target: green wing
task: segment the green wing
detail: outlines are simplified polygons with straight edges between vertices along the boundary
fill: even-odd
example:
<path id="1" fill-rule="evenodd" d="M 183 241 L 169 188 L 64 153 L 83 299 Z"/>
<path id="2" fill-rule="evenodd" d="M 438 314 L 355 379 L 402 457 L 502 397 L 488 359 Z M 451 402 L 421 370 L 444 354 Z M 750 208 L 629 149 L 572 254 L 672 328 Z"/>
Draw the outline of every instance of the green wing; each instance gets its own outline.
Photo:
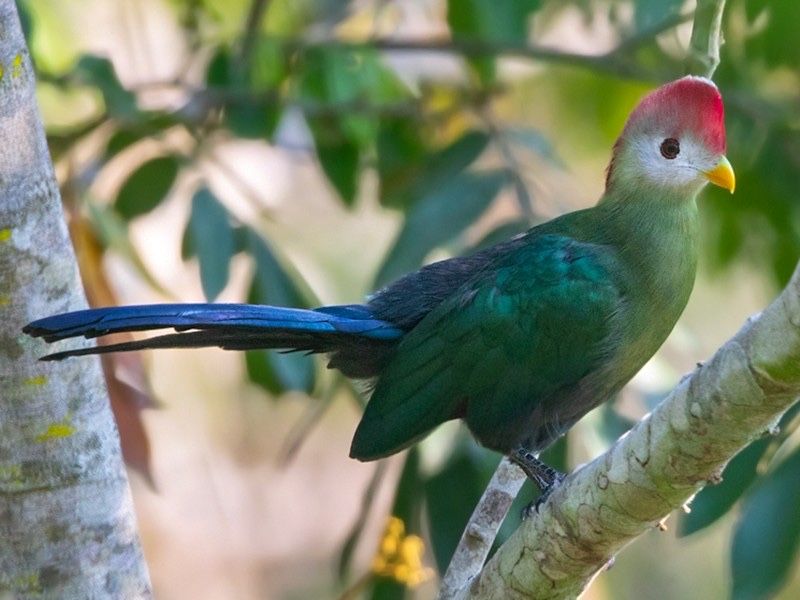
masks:
<path id="1" fill-rule="evenodd" d="M 607 248 L 556 235 L 540 235 L 511 253 L 506 254 L 447 298 L 402 339 L 391 361 L 379 379 L 352 442 L 351 456 L 367 461 L 395 453 L 417 441 L 447 419 L 464 418 L 479 441 L 497 449 L 534 414 L 539 406 L 559 390 L 575 384 L 603 363 L 617 345 L 613 324 L 624 300 L 612 277 L 617 261 Z"/>

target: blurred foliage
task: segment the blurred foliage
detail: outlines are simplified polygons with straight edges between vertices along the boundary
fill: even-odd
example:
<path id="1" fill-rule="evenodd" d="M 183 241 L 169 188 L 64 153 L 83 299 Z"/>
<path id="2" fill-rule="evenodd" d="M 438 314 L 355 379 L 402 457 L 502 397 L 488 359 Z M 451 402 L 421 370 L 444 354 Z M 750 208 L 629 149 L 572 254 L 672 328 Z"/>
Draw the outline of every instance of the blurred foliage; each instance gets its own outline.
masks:
<path id="1" fill-rule="evenodd" d="M 321 172 L 344 207 L 353 208 L 366 200 L 365 179 L 377 178 L 377 200 L 402 223 L 373 280 L 378 287 L 424 263 L 433 253 L 480 247 L 521 231 L 539 218 L 537 190 L 519 170 L 523 152 L 554 168 L 566 168 L 549 136 L 525 123 L 501 123 L 492 111 L 522 88 L 539 87 L 554 98 L 553 118 L 563 119 L 563 136 L 584 139 L 587 153 L 609 146 L 634 102 L 647 87 L 683 74 L 687 50 L 675 36 L 675 27 L 691 19 L 682 0 L 571 0 L 442 0 L 438 16 L 451 35 L 430 40 L 381 37 L 378 25 L 392 3 L 283 0 L 221 3 L 210 0 L 170 0 L 167 4 L 188 49 L 188 64 L 166 80 L 125 86 L 108 57 L 80 54 L 55 26 L 57 12 L 31 0 L 20 2 L 43 92 L 68 103 L 84 97 L 66 123 L 47 123 L 53 159 L 70 167 L 62 183 L 73 220 L 92 231 L 101 251 L 115 252 L 156 287 L 128 236 L 128 223 L 159 208 L 182 181 L 192 188 L 182 250 L 184 260 L 198 260 L 203 293 L 211 301 L 228 286 L 232 257 L 245 254 L 253 264 L 247 301 L 309 307 L 317 301 L 296 264 L 270 240 L 263 226 L 234 216 L 227 198 L 217 196 L 197 165 L 218 139 L 259 139 L 279 146 L 278 131 L 287 117 L 301 115 Z M 796 198 L 800 158 L 800 46 L 794 42 L 800 7 L 794 0 L 730 0 L 725 15 L 722 61 L 715 78 L 726 100 L 729 154 L 739 181 L 736 196 L 709 189 L 705 213 L 710 264 L 720 271 L 743 259 L 772 274 L 776 285 L 784 284 L 800 255 L 800 203 Z M 721 484 L 701 491 L 681 525 L 684 535 L 699 531 L 734 509 L 740 513 L 731 556 L 734 598 L 762 598 L 778 589 L 796 560 L 800 530 L 800 459 L 791 442 L 795 419 L 786 417 L 781 437 L 756 441 L 728 465 Z M 498 458 L 460 438 L 437 469 L 423 469 L 417 451 L 408 452 L 393 510 L 409 534 L 427 535 L 439 570 L 443 569 Z M 276 397 L 286 390 L 314 390 L 321 364 L 306 355 L 246 352 L 247 377 Z M 575 11 L 588 24 L 607 24 L 618 46 L 604 54 L 590 56 L 542 48 L 534 40 Z M 423 56 L 442 51 L 464 57 L 462 76 L 419 76 L 413 83 L 386 57 L 395 52 Z M 505 191 L 516 196 L 516 213 L 474 244 L 466 234 Z M 408 588 L 382 575 L 371 584 L 372 598 L 401 598 Z M 95 180 L 125 164 L 123 181 L 108 198 L 93 193 Z M 613 440 L 629 424 L 607 406 L 600 422 L 600 435 Z M 339 575 L 348 579 L 350 558 L 363 530 L 364 514 L 343 546 Z M 142 95 L 159 88 L 179 93 L 181 103 L 143 108 Z M 504 69 L 505 56 L 536 60 L 545 70 Z M 552 448 L 547 460 L 567 469 L 567 439 Z M 90 160 L 74 158 L 89 139 L 101 140 Z M 368 513 L 380 476 L 376 475 L 362 508 Z"/>

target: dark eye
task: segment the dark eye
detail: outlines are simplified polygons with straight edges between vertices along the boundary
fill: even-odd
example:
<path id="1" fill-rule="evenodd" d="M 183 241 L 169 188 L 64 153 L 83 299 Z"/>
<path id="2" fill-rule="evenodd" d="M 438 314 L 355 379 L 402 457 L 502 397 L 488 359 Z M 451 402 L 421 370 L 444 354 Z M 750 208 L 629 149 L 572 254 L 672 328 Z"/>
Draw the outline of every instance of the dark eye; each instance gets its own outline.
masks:
<path id="1" fill-rule="evenodd" d="M 660 147 L 660 151 L 663 156 L 668 159 L 673 159 L 677 157 L 680 151 L 680 146 L 678 140 L 673 138 L 667 138 L 661 143 Z"/>

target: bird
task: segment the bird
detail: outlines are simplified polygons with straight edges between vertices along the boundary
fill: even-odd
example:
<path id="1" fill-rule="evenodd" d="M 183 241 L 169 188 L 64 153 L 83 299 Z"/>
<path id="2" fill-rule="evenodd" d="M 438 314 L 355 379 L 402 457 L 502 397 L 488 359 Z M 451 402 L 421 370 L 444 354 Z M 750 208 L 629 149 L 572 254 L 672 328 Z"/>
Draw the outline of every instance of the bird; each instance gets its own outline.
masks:
<path id="1" fill-rule="evenodd" d="M 350 446 L 350 457 L 364 461 L 380 459 L 410 447 L 444 422 L 460 418 L 480 445 L 508 456 L 547 495 L 565 476 L 539 460 L 538 454 L 552 444 L 590 410 L 615 396 L 662 345 L 687 304 L 694 282 L 699 249 L 698 194 L 708 182 L 734 192 L 736 177 L 726 154 L 723 99 L 716 85 L 705 77 L 687 76 L 662 85 L 645 96 L 633 110 L 614 145 L 605 178 L 605 190 L 596 205 L 560 216 L 474 254 L 433 262 L 379 290 L 360 304 L 327 306 L 311 309 L 241 304 L 162 304 L 98 308 L 45 317 L 26 325 L 23 332 L 50 342 L 81 336 L 92 338 L 118 332 L 166 329 L 174 331 L 147 339 L 58 351 L 42 358 L 50 361 L 81 355 L 155 348 L 219 347 L 230 350 L 275 349 L 327 354 L 328 364 L 350 378 L 370 381 L 371 394 Z"/>

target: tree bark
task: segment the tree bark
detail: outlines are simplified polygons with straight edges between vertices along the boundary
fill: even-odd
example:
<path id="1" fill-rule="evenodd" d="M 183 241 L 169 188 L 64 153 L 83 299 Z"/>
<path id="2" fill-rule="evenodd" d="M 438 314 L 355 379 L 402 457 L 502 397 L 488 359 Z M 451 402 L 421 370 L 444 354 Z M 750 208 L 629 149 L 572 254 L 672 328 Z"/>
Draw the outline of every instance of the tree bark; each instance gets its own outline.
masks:
<path id="1" fill-rule="evenodd" d="M 150 583 L 138 539 L 130 493 L 99 361 L 37 362 L 44 345 L 21 334 L 22 326 L 32 319 L 59 312 L 84 308 L 86 304 L 62 213 L 59 194 L 36 102 L 34 73 L 13 0 L 0 0 L 0 596 L 9 593 L 16 598 L 150 598 Z"/>

